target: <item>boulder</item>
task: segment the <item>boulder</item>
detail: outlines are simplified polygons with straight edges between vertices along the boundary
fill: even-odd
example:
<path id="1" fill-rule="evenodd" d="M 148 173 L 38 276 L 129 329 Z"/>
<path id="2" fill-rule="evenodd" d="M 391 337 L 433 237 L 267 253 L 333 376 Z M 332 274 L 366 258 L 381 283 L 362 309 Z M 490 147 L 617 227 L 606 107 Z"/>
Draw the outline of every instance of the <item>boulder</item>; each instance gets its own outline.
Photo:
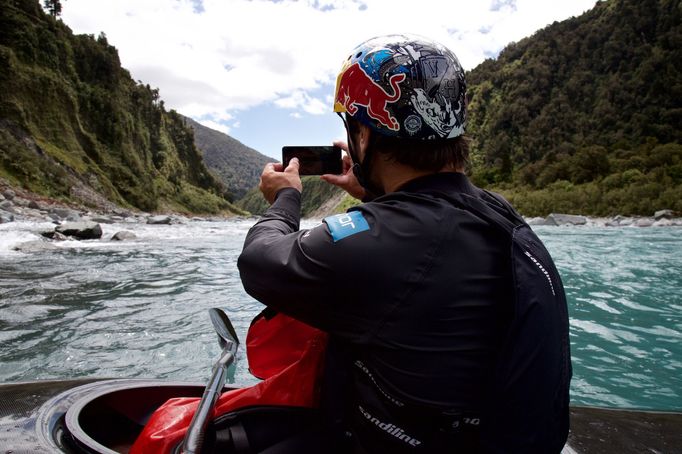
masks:
<path id="1" fill-rule="evenodd" d="M 81 222 L 82 220 L 81 215 L 76 212 L 72 212 L 66 217 L 66 221 L 75 223 L 77 222 Z"/>
<path id="2" fill-rule="evenodd" d="M 3 195 L 5 199 L 10 200 L 14 199 L 14 198 L 16 195 L 15 191 L 14 191 L 11 189 L 7 189 L 3 191 L 2 195 Z"/>
<path id="3" fill-rule="evenodd" d="M 23 198 L 17 197 L 16 197 L 12 199 L 12 201 L 16 206 L 27 207 L 29 206 L 30 202 L 29 200 Z"/>
<path id="4" fill-rule="evenodd" d="M 0 202 L 4 201 L 5 199 L 5 198 L 1 193 L 0 195 Z"/>
<path id="5" fill-rule="evenodd" d="M 652 226 L 654 221 L 652 219 L 648 218 L 640 218 L 635 221 L 634 224 L 637 227 L 648 227 Z"/>
<path id="6" fill-rule="evenodd" d="M 114 223 L 114 220 L 110 217 L 105 215 L 102 215 L 98 216 L 94 216 L 89 219 L 93 222 L 101 223 L 110 224 Z"/>
<path id="7" fill-rule="evenodd" d="M 28 203 L 28 208 L 39 210 L 43 210 L 44 209 L 37 201 L 33 200 Z"/>
<path id="8" fill-rule="evenodd" d="M 652 226 L 657 227 L 666 227 L 673 226 L 674 224 L 672 220 L 666 218 L 662 218 L 654 222 Z"/>
<path id="9" fill-rule="evenodd" d="M 72 236 L 81 239 L 99 239 L 102 235 L 102 230 L 100 225 L 94 222 L 71 222 L 56 227 L 55 231 L 68 236 Z"/>
<path id="10" fill-rule="evenodd" d="M 587 218 L 584 216 L 566 214 L 552 213 L 547 218 L 547 222 L 552 222 L 556 225 L 583 225 L 587 224 Z"/>
<path id="11" fill-rule="evenodd" d="M 111 240 L 114 241 L 119 241 L 132 240 L 137 238 L 137 237 L 133 232 L 129 231 L 119 231 L 112 236 Z"/>
<path id="12" fill-rule="evenodd" d="M 45 241 L 39 240 L 35 240 L 17 244 L 12 250 L 28 253 L 40 252 L 44 251 L 55 250 L 59 248 L 52 243 Z"/>
<path id="13" fill-rule="evenodd" d="M 0 212 L 0 224 L 5 223 L 13 222 L 14 220 L 15 219 L 13 214 L 8 212 Z"/>
<path id="14" fill-rule="evenodd" d="M 527 224 L 533 226 L 553 225 L 557 225 L 553 223 L 552 224 L 548 224 L 546 219 L 541 217 L 534 217 L 527 220 Z"/>
<path id="15" fill-rule="evenodd" d="M 68 239 L 69 238 L 65 235 L 59 232 L 55 231 L 47 231 L 45 232 L 41 232 L 41 236 L 50 239 L 57 241 L 63 241 Z"/>
<path id="16" fill-rule="evenodd" d="M 172 224 L 171 223 L 171 216 L 161 215 L 159 216 L 151 216 L 147 218 L 147 224 L 166 225 Z"/>
<path id="17" fill-rule="evenodd" d="M 71 213 L 72 210 L 66 208 L 54 207 L 49 210 L 49 213 L 54 214 L 60 218 L 60 219 L 64 219 L 68 217 Z"/>
<path id="18" fill-rule="evenodd" d="M 673 211 L 669 209 L 663 209 L 665 210 L 660 210 L 655 212 L 654 217 L 655 220 L 666 219 L 672 219 L 673 217 Z"/>

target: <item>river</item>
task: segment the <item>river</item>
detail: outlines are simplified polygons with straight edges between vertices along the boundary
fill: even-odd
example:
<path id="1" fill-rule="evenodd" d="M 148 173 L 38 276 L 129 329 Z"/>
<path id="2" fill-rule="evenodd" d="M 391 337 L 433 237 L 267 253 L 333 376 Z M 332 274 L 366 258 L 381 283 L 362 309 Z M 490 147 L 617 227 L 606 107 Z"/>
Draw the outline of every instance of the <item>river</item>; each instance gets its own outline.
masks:
<path id="1" fill-rule="evenodd" d="M 191 222 L 167 226 L 139 224 L 102 224 L 105 239 L 121 229 L 135 232 L 137 240 L 122 242 L 105 241 L 60 241 L 58 250 L 27 254 L 11 250 L 20 242 L 38 239 L 39 232 L 54 229 L 51 223 L 20 222 L 0 224 L 0 382 L 9 382 L 86 377 L 137 377 L 205 381 L 220 350 L 207 314 L 207 308 L 221 307 L 229 314 L 242 341 L 251 320 L 262 308 L 243 291 L 235 264 L 251 220 L 214 222 Z M 682 411 L 682 227 L 580 227 L 535 227 L 552 254 L 563 278 L 568 298 L 573 362 L 572 404 Z M 243 384 L 256 383 L 248 372 L 242 349 L 229 381 Z M 305 222 L 304 227 L 312 227 L 316 222 Z"/>

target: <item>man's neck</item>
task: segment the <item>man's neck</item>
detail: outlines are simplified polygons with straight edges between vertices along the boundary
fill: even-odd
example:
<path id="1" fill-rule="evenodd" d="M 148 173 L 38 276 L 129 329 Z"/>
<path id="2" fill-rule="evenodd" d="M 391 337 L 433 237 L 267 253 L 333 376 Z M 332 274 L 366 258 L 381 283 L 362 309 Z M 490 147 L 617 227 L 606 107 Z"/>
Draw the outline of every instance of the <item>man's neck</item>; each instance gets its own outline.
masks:
<path id="1" fill-rule="evenodd" d="M 373 175 L 380 175 L 378 183 L 384 189 L 385 193 L 394 192 L 409 181 L 424 176 L 436 173 L 447 172 L 455 172 L 464 173 L 462 169 L 455 168 L 454 166 L 447 166 L 437 172 L 420 170 L 386 159 L 384 156 L 378 155 L 372 170 Z"/>

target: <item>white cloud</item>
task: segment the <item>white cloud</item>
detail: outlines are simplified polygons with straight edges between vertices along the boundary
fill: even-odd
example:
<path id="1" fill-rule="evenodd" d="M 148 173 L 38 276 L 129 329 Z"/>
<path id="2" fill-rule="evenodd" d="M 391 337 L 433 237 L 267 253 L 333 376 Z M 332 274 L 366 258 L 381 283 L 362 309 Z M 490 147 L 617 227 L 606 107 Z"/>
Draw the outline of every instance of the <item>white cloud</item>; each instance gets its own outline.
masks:
<path id="1" fill-rule="evenodd" d="M 288 96 L 284 96 L 274 101 L 274 104 L 281 108 L 294 109 L 299 111 L 302 110 L 310 114 L 319 115 L 330 112 L 331 103 L 325 103 L 322 101 L 309 95 L 302 90 L 298 90 Z"/>
<path id="2" fill-rule="evenodd" d="M 457 54 L 465 68 L 470 69 L 512 41 L 517 41 L 549 23 L 576 15 L 593 6 L 596 0 L 552 1 L 530 0 L 494 0 L 479 2 L 467 0 L 423 0 L 409 8 L 402 8 L 393 0 L 284 0 L 278 1 L 248 0 L 70 0 L 64 4 L 63 21 L 78 33 L 106 33 L 110 43 L 118 48 L 123 65 L 130 70 L 134 78 L 159 88 L 166 105 L 195 118 L 211 118 L 225 129 L 224 118 L 229 112 L 271 102 L 280 107 L 315 114 L 331 112 L 331 103 L 309 95 L 323 84 L 333 86 L 337 72 L 347 53 L 360 42 L 377 35 L 392 33 L 416 33 L 442 42 Z"/>
<path id="3" fill-rule="evenodd" d="M 211 120 L 199 120 L 199 123 L 211 129 L 222 132 L 229 135 L 231 128 L 223 122 L 219 122 Z"/>

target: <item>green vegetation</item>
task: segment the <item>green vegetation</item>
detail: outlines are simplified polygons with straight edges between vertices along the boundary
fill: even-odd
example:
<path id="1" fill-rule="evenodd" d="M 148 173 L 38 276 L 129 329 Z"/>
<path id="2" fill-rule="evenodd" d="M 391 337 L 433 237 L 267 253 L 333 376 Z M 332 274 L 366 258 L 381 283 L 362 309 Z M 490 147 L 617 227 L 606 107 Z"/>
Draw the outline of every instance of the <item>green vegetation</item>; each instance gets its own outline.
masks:
<path id="1" fill-rule="evenodd" d="M 37 0 L 0 0 L 0 90 L 3 94 L 0 104 L 0 175 L 34 192 L 68 201 L 74 201 L 73 187 L 81 184 L 91 188 L 112 202 L 149 211 L 170 207 L 181 212 L 237 212 L 228 201 L 225 189 L 207 169 L 194 143 L 193 132 L 178 113 L 166 111 L 157 89 L 135 82 L 121 65 L 116 49 L 108 43 L 106 36 L 75 35 L 57 18 L 58 11 L 50 9 L 52 15 L 44 14 Z M 61 6 L 58 2 L 49 2 L 54 7 Z M 83 204 L 93 201 L 77 200 Z"/>
<path id="2" fill-rule="evenodd" d="M 627 214 L 651 214 L 656 210 L 666 208 L 682 211 L 682 110 L 682 32 L 679 2 L 671 0 L 612 0 L 601 2 L 582 16 L 551 25 L 528 38 L 506 47 L 497 60 L 487 60 L 468 74 L 470 104 L 468 130 L 473 140 L 471 174 L 476 184 L 503 192 L 525 215 L 544 215 L 550 212 L 570 212 L 594 215 Z"/>
<path id="3" fill-rule="evenodd" d="M 302 177 L 303 191 L 302 190 L 301 208 L 302 216 L 306 217 L 318 209 L 326 202 L 333 198 L 339 197 L 344 191 L 323 181 L 316 176 L 309 176 L 307 177 Z M 263 197 L 258 188 L 254 188 L 247 193 L 245 197 L 238 201 L 236 205 L 241 208 L 255 215 L 261 215 L 266 211 L 269 205 Z M 330 207 L 329 212 L 336 213 L 341 212 L 359 202 L 349 196 L 346 201 L 345 197 L 342 202 L 346 208 L 339 206 Z"/>

